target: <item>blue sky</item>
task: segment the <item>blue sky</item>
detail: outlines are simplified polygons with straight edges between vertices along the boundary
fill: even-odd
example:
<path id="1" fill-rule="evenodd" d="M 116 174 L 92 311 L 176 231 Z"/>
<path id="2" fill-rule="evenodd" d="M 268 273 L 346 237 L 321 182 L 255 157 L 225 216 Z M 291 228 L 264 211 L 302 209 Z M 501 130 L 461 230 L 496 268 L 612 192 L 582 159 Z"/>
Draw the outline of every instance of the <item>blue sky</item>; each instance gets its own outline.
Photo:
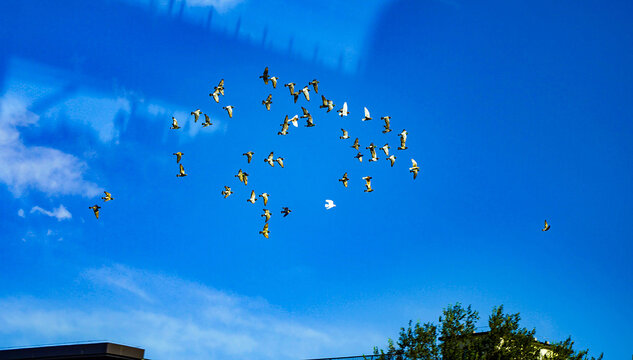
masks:
<path id="1" fill-rule="evenodd" d="M 554 342 L 572 336 L 578 347 L 613 358 L 629 357 L 633 310 L 627 305 L 633 297 L 632 162 L 633 39 L 630 27 L 631 3 L 586 1 L 580 3 L 424 1 L 324 1 L 313 4 L 224 0 L 66 1 L 52 3 L 31 0 L 2 2 L 0 8 L 0 228 L 0 347 L 105 339 L 144 348 L 149 358 L 297 359 L 363 354 L 387 343 L 409 319 L 436 322 L 443 307 L 456 302 L 473 305 L 482 315 L 481 327 L 494 305 L 504 304 L 509 312 L 521 312 L 523 326 L 537 329 L 537 338 Z M 389 143 L 398 160 L 392 169 L 380 151 L 377 163 L 358 162 L 349 146 L 356 136 L 363 147 Z M 311 110 L 316 127 L 290 127 L 288 136 L 276 136 L 285 115 L 301 114 L 300 105 Z M 246 203 L 251 190 L 270 193 L 270 239 L 262 238 L 262 202 Z M 300 86 L 319 78 L 319 93 L 294 103 L 283 83 L 293 81 Z M 340 106 L 347 101 L 351 113 L 346 119 L 318 108 L 321 93 Z M 215 125 L 202 129 L 188 114 L 199 107 Z M 227 93 L 217 105 L 208 95 L 222 77 Z M 281 80 L 276 89 L 258 79 L 265 66 Z M 285 158 L 285 168 L 270 167 L 262 161 L 270 151 Z M 178 179 L 175 151 L 182 151 L 187 177 Z M 393 132 L 383 135 L 380 116 L 390 115 Z M 397 151 L 400 130 L 408 130 L 407 150 Z M 250 174 L 248 187 L 233 177 L 240 168 Z M 413 157 L 422 169 L 416 181 L 408 171 Z M 373 193 L 364 193 L 362 176 L 372 175 Z M 271 112 L 260 104 L 268 94 L 274 94 Z M 373 121 L 360 122 L 364 105 L 371 111 Z M 347 189 L 336 180 L 346 171 L 351 179 Z M 96 220 L 88 206 L 102 205 L 100 220 Z M 103 204 L 101 191 L 110 191 L 116 200 Z M 225 184 L 236 192 L 226 200 L 220 193 Z M 236 107 L 232 120 L 221 107 L 229 103 Z M 333 199 L 337 206 L 326 212 L 324 199 Z M 169 130 L 174 115 L 184 128 Z M 284 219 L 279 212 L 283 205 L 294 211 Z M 341 127 L 349 131 L 351 139 L 339 140 Z M 256 151 L 251 165 L 240 154 Z M 546 218 L 552 230 L 540 231 Z"/>

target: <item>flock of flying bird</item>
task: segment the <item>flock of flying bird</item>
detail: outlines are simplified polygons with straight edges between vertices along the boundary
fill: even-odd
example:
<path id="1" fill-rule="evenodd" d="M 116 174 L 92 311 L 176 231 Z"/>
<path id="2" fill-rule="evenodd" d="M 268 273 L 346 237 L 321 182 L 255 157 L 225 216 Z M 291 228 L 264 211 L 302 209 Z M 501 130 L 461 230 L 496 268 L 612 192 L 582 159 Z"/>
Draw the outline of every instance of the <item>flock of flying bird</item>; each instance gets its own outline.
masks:
<path id="1" fill-rule="evenodd" d="M 296 115 L 290 119 L 286 115 L 278 135 L 284 136 L 288 134 L 290 124 L 297 128 L 300 117 L 306 119 L 306 127 L 315 127 L 313 117 L 305 107 L 301 106 L 303 116 Z M 314 79 L 301 89 L 295 92 L 296 83 L 291 82 L 283 85 L 289 89 L 295 104 L 301 94 L 306 101 L 310 101 L 310 85 L 318 95 L 318 80 Z M 369 150 L 371 157 L 368 161 L 373 162 L 378 161 L 376 149 L 380 149 L 384 152 L 386 159 L 390 161 L 391 167 L 395 164 L 396 158 L 394 154 L 389 154 L 390 147 L 388 143 L 379 148 L 373 142 L 365 149 Z M 223 78 L 209 95 L 216 103 L 220 103 L 220 97 L 225 95 L 224 80 Z M 263 209 L 263 215 L 265 222 L 263 229 L 258 232 L 269 239 L 269 221 L 272 215 L 269 209 Z M 209 115 L 198 109 L 191 112 L 194 117 L 195 124 L 203 114 L 205 119 L 202 123 L 203 128 L 212 125 Z M 276 88 L 279 78 L 275 76 L 270 76 L 267 66 L 260 77 L 266 85 L 270 83 Z M 273 168 L 275 163 L 284 168 L 284 157 L 274 157 L 273 151 L 263 160 Z M 261 196 L 265 207 L 268 203 L 269 194 L 265 192 L 258 195 L 252 190 L 250 196 L 246 201 L 252 204 Z M 187 176 L 181 160 L 185 153 L 175 152 L 176 161 L 179 165 L 179 173 L 175 176 L 180 177 Z M 325 108 L 328 114 L 336 106 L 333 101 L 321 95 L 322 104 L 318 108 Z M 406 144 L 408 133 L 404 128 L 398 135 L 400 139 L 400 146 L 397 150 L 408 150 Z M 351 147 L 357 151 L 355 158 L 362 162 L 364 157 L 360 150 L 359 139 L 356 137 Z M 382 133 L 386 134 L 392 131 L 390 124 L 391 116 L 384 116 L 380 118 L 385 122 Z M 240 169 L 235 176 L 241 182 L 247 185 L 249 174 Z M 411 159 L 412 165 L 409 169 L 415 180 L 420 169 L 416 161 Z M 337 111 L 339 116 L 344 117 L 350 115 L 346 101 Z M 371 185 L 372 176 L 364 176 L 365 184 L 365 192 L 373 192 Z M 267 111 L 271 111 L 272 94 L 270 94 L 262 102 Z M 225 186 L 221 193 L 226 199 L 234 193 L 230 186 Z M 372 120 L 369 110 L 364 106 L 364 116 L 360 121 L 367 121 Z M 228 105 L 221 108 L 227 111 L 229 118 L 233 117 L 234 106 Z M 170 129 L 177 130 L 181 128 L 176 118 L 172 116 L 172 125 Z M 347 188 L 349 179 L 346 171 L 339 180 Z M 338 139 L 345 140 L 350 138 L 348 131 L 341 127 L 342 134 Z M 96 205 L 89 207 L 93 212 L 98 220 L 100 206 Z M 328 199 L 324 207 L 328 210 L 336 206 L 333 201 Z M 249 164 L 250 164 L 254 154 L 253 150 L 244 154 Z M 281 212 L 285 218 L 293 211 L 287 207 L 283 207 Z M 104 191 L 105 195 L 102 199 L 106 202 L 114 199 L 109 192 Z M 546 220 L 542 231 L 547 231 L 550 227 Z"/>

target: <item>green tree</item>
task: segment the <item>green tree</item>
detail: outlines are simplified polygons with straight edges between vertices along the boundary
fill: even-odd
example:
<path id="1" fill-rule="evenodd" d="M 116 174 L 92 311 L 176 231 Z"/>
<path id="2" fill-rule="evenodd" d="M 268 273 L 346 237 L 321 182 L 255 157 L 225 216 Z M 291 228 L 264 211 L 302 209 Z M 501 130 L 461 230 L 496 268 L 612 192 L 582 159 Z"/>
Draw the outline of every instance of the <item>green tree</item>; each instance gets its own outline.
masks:
<path id="1" fill-rule="evenodd" d="M 488 321 L 489 331 L 476 333 L 476 325 L 480 315 L 469 306 L 465 308 L 459 303 L 449 306 L 443 310 L 443 314 L 439 318 L 439 327 L 430 322 L 422 325 L 418 322 L 414 324 L 410 320 L 407 328 L 401 328 L 397 343 L 389 338 L 386 351 L 374 346 L 374 355 L 377 355 L 379 360 L 602 360 L 602 354 L 597 359 L 588 355 L 588 350 L 574 351 L 572 338 L 550 345 L 545 345 L 536 341 L 535 336 L 535 329 L 530 330 L 520 327 L 520 314 L 504 314 L 503 305 L 494 307 Z M 552 355 L 541 358 L 540 349 L 550 349 Z"/>
<path id="2" fill-rule="evenodd" d="M 459 359 L 466 360 L 477 359 L 478 340 L 471 336 L 475 332 L 476 324 L 479 319 L 479 315 L 477 311 L 473 311 L 470 305 L 464 309 L 460 303 L 456 304 L 443 309 L 443 316 L 438 317 L 441 325 L 440 350 L 441 348 L 442 359 Z M 450 341 L 453 339 L 464 339 L 469 337 L 469 341 Z"/>

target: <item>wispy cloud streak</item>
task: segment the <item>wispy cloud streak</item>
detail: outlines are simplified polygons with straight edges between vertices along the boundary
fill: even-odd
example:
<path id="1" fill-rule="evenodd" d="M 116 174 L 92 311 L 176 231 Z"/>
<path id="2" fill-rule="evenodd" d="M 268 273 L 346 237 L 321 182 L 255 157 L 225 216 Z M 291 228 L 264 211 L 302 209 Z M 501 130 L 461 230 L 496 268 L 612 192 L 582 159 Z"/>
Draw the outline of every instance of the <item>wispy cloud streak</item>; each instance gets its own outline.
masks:
<path id="1" fill-rule="evenodd" d="M 186 358 L 191 359 L 221 358 L 226 359 L 299 359 L 325 353 L 337 354 L 357 352 L 380 340 L 376 335 L 361 329 L 353 330 L 303 324 L 299 320 L 272 306 L 262 299 L 239 296 L 173 277 L 136 270 L 120 265 L 86 270 L 82 277 L 98 293 L 97 300 L 83 303 L 61 304 L 41 299 L 25 298 L 0 299 L 0 334 L 12 341 L 9 345 L 24 345 L 14 343 L 26 339 L 31 343 L 77 341 L 99 338 L 144 347 L 149 357 L 156 359 Z"/>
<path id="2" fill-rule="evenodd" d="M 61 203 L 60 206 L 56 208 L 51 211 L 46 210 L 38 206 L 34 206 L 31 210 L 30 212 L 31 214 L 36 213 L 40 213 L 46 215 L 50 217 L 54 217 L 59 221 L 72 218 L 72 215 Z"/>

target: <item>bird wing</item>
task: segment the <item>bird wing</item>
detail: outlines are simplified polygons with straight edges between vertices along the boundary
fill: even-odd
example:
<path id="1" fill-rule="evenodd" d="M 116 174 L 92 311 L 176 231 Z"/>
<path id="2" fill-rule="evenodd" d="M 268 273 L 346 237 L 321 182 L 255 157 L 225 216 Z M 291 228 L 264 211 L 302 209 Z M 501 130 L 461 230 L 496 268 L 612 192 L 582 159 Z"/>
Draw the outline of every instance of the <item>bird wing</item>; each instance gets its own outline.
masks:
<path id="1" fill-rule="evenodd" d="M 365 107 L 364 106 L 364 110 L 365 118 L 369 118 L 370 116 L 369 110 Z"/>

